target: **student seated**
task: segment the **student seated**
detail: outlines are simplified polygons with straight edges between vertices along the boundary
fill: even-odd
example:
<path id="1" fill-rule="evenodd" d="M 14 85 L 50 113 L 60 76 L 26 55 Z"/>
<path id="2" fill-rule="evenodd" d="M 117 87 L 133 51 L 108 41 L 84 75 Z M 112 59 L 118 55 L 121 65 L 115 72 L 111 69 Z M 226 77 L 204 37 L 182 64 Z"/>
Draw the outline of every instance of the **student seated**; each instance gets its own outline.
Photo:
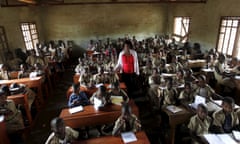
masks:
<path id="1" fill-rule="evenodd" d="M 0 68 L 0 80 L 9 80 L 10 78 L 9 74 L 8 67 L 6 64 L 2 64 L 2 66 Z"/>
<path id="2" fill-rule="evenodd" d="M 98 106 L 104 106 L 110 103 L 111 103 L 109 96 L 109 95 L 106 90 L 106 88 L 103 84 L 102 86 L 100 86 L 96 92 L 92 95 L 90 99 L 90 103 L 95 105 Z"/>
<path id="3" fill-rule="evenodd" d="M 208 115 L 208 111 L 206 107 L 202 104 L 199 104 L 197 108 L 197 114 L 191 117 L 190 121 L 188 125 L 189 130 L 191 138 L 193 138 L 192 141 L 192 143 L 197 143 L 198 140 L 200 140 L 199 136 L 205 134 L 207 134 L 209 131 L 210 125 L 211 127 L 212 120 Z"/>
<path id="4" fill-rule="evenodd" d="M 159 97 L 158 93 L 158 90 L 161 83 L 161 79 L 162 80 L 160 73 L 159 75 L 158 72 L 157 68 L 153 68 L 152 71 L 152 75 L 149 76 L 148 81 L 149 86 L 148 93 L 149 98 L 151 105 L 151 106 L 153 109 L 157 109 L 159 108 L 158 95 Z"/>
<path id="5" fill-rule="evenodd" d="M 18 79 L 23 78 L 28 78 L 30 74 L 30 70 L 29 72 L 27 64 L 21 64 L 20 67 L 20 71 L 18 73 Z"/>
<path id="6" fill-rule="evenodd" d="M 79 64 L 75 67 L 75 72 L 81 74 L 84 72 L 84 63 L 81 58 L 78 58 L 78 60 Z"/>
<path id="7" fill-rule="evenodd" d="M 187 82 L 186 84 L 185 82 L 184 90 L 182 90 L 179 96 L 179 99 L 181 103 L 188 104 L 193 102 L 194 100 L 195 95 L 194 94 L 192 88 L 191 83 Z"/>
<path id="8" fill-rule="evenodd" d="M 85 87 L 88 88 L 95 86 L 93 84 L 93 79 L 92 75 L 89 70 L 89 67 L 85 66 L 87 67 L 84 67 L 84 72 L 82 73 L 81 74 L 79 79 L 80 85 Z"/>
<path id="9" fill-rule="evenodd" d="M 8 100 L 7 97 L 9 94 L 9 90 L 8 86 L 2 86 L 0 90 L 0 115 L 4 115 L 5 119 L 6 126 L 7 132 L 8 133 L 10 134 L 15 132 L 24 128 L 24 125 L 22 116 L 21 112 L 17 109 L 13 100 Z"/>
<path id="10" fill-rule="evenodd" d="M 110 89 L 108 93 L 109 93 L 109 96 L 122 96 L 124 102 L 128 102 L 129 100 L 127 93 L 122 89 L 121 90 L 119 81 L 115 81 L 112 85 L 112 88 Z"/>
<path id="11" fill-rule="evenodd" d="M 27 85 L 22 84 L 12 83 L 10 86 L 9 91 L 10 89 L 10 95 L 20 94 L 24 94 L 27 95 L 28 103 L 30 110 L 31 108 L 31 107 L 36 97 L 36 93 L 31 89 L 29 88 L 25 86 Z"/>
<path id="12" fill-rule="evenodd" d="M 133 114 L 132 113 L 131 108 L 127 103 L 123 103 L 122 108 L 122 113 L 120 117 L 116 120 L 112 133 L 112 135 L 117 136 L 115 135 L 120 135 L 120 133 L 124 132 L 133 131 L 131 132 L 136 132 L 140 130 L 141 129 L 141 125 L 140 122 L 137 117 Z"/>
<path id="13" fill-rule="evenodd" d="M 176 89 L 173 86 L 173 79 L 171 78 L 167 78 L 166 81 L 166 86 L 167 88 L 162 90 L 160 96 L 160 97 L 162 100 L 163 106 L 161 107 L 164 107 L 168 105 L 175 105 L 177 102 L 177 98 L 178 94 Z"/>
<path id="14" fill-rule="evenodd" d="M 80 91 L 80 85 L 78 84 L 74 84 L 72 85 L 73 91 L 69 98 L 68 105 L 70 107 L 74 107 L 82 105 L 83 106 L 89 105 L 90 103 L 86 94 L 82 91 Z"/>
<path id="15" fill-rule="evenodd" d="M 207 84 L 206 83 L 206 77 L 204 75 L 200 75 L 198 78 L 198 84 L 196 89 L 195 90 L 194 94 L 195 96 L 197 95 L 205 97 L 207 100 L 211 100 L 213 96 L 217 95 L 216 94 L 214 90 Z"/>
<path id="16" fill-rule="evenodd" d="M 98 73 L 93 76 L 93 81 L 94 79 L 95 84 L 105 83 L 109 83 L 110 81 L 110 79 L 107 73 L 106 75 L 104 72 L 104 67 L 103 66 L 99 66 L 98 69 Z"/>
<path id="17" fill-rule="evenodd" d="M 235 102 L 234 101 L 231 97 L 225 97 L 222 101 L 222 109 L 213 113 L 213 131 L 216 133 L 231 133 L 233 129 L 237 129 L 237 128 L 239 124 L 239 120 L 237 115 L 234 111 Z"/>
<path id="18" fill-rule="evenodd" d="M 71 128 L 67 126 L 65 126 L 63 119 L 62 119 L 58 117 L 57 117 L 53 119 L 52 118 L 51 125 L 51 130 L 53 131 L 50 135 L 45 143 L 46 144 L 65 144 L 70 143 L 77 139 L 78 139 L 79 133 Z"/>

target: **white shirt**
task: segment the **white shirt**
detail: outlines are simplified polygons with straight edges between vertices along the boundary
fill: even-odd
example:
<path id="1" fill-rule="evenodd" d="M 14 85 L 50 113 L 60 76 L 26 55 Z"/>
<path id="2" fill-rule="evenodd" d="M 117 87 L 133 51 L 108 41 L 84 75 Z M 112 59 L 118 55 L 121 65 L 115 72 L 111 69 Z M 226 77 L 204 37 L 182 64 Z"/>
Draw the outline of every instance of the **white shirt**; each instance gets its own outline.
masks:
<path id="1" fill-rule="evenodd" d="M 134 71 L 138 76 L 139 74 L 139 67 L 137 54 L 135 50 L 129 49 L 131 55 L 133 56 L 134 60 Z M 114 69 L 117 70 L 115 69 L 120 69 L 121 74 L 122 72 L 122 64 L 123 66 L 122 60 L 122 56 L 124 53 L 124 51 L 121 51 L 119 55 L 117 64 Z"/>

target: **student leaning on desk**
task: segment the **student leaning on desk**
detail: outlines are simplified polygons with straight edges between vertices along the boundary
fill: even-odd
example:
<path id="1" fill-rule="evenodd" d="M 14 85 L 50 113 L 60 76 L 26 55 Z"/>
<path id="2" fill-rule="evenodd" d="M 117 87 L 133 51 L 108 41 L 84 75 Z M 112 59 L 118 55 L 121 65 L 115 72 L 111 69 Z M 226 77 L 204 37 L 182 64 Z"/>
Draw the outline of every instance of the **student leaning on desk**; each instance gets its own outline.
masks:
<path id="1" fill-rule="evenodd" d="M 65 126 L 63 119 L 57 117 L 53 119 L 52 118 L 51 125 L 51 130 L 53 131 L 48 138 L 45 143 L 46 144 L 69 144 L 78 139 L 79 135 L 79 133 L 71 128 L 67 126 Z"/>
<path id="2" fill-rule="evenodd" d="M 130 106 L 126 103 L 123 103 L 122 106 L 122 113 L 120 117 L 116 120 L 112 133 L 112 135 L 120 135 L 120 133 L 124 132 L 128 132 L 130 131 L 135 132 L 140 131 L 141 127 L 141 124 L 137 117 L 133 114 L 132 113 Z"/>
<path id="3" fill-rule="evenodd" d="M 231 133 L 233 129 L 234 130 L 239 130 L 239 119 L 237 115 L 234 111 L 235 102 L 234 101 L 231 97 L 225 97 L 222 102 L 222 109 L 213 113 L 213 132 L 216 133 Z"/>
<path id="4" fill-rule="evenodd" d="M 78 83 L 79 84 L 74 84 L 72 85 L 73 91 L 69 98 L 68 105 L 69 107 L 73 107 L 80 106 L 80 105 L 85 106 L 90 104 L 90 100 L 89 102 L 87 95 L 84 93 L 86 92 L 80 91 L 80 84 Z"/>
<path id="5" fill-rule="evenodd" d="M 207 107 L 206 108 L 203 104 L 199 104 L 197 107 L 197 114 L 191 117 L 190 121 L 188 125 L 189 132 L 191 137 L 191 143 L 196 144 L 199 142 L 197 141 L 201 141 L 201 138 L 198 136 L 209 133 L 209 129 L 211 125 L 212 121 L 212 119 L 208 116 L 208 112 Z"/>

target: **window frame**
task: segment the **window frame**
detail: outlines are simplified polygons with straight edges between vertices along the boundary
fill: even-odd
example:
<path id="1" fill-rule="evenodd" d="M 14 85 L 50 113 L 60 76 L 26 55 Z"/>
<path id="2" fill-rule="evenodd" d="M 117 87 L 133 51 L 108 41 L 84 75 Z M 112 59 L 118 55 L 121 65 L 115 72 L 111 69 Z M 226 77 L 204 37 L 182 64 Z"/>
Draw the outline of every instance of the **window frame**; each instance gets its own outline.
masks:
<path id="1" fill-rule="evenodd" d="M 10 51 L 9 50 L 8 40 L 7 37 L 6 32 L 4 26 L 0 26 L 0 43 L 1 47 L 0 45 L 1 54 L 1 58 L 4 63 L 6 61 L 6 57 L 5 56 L 6 52 Z"/>
<path id="2" fill-rule="evenodd" d="M 215 47 L 216 52 L 218 52 L 222 53 L 228 56 L 232 56 L 234 57 L 238 55 L 237 44 L 238 43 L 240 42 L 240 41 L 238 42 L 237 39 L 239 39 L 240 40 L 239 38 L 240 38 L 240 16 L 221 16 L 219 23 L 218 33 L 216 43 L 216 49 Z M 222 51 L 218 51 L 220 36 L 222 34 L 221 29 L 224 28 L 226 29 L 228 27 L 227 25 L 223 27 L 222 26 L 222 21 L 224 20 L 238 20 L 238 24 L 236 28 L 236 35 L 234 41 L 233 47 L 232 54 L 228 54 L 229 44 L 230 43 L 228 40 L 228 47 L 226 51 L 226 53 L 223 53 L 223 44 L 221 50 Z M 226 31 L 225 29 L 224 38 L 222 39 L 225 39 Z M 232 32 L 232 28 L 233 28 L 235 27 L 231 26 L 231 34 Z M 223 43 L 224 45 L 224 42 Z"/>
<path id="3" fill-rule="evenodd" d="M 173 31 L 172 38 L 173 36 L 176 40 L 176 37 L 179 38 L 179 42 L 184 42 L 189 41 L 190 35 L 191 18 L 190 16 L 174 16 L 173 19 Z M 181 31 L 182 29 L 186 29 L 186 28 L 184 24 L 186 24 L 182 21 L 187 18 L 189 20 L 188 25 L 188 30 L 184 36 L 183 37 L 180 33 L 180 35 L 175 33 L 175 24 L 176 26 L 175 22 L 176 18 L 182 18 Z"/>
<path id="4" fill-rule="evenodd" d="M 27 51 L 36 49 L 36 44 L 39 43 L 39 33 L 38 31 L 36 22 L 21 22 L 20 24 L 20 28 L 22 35 L 25 47 Z M 31 39 L 27 40 L 25 39 L 26 37 L 24 32 L 28 32 L 29 34 L 29 38 Z M 24 24 L 28 24 L 24 26 L 28 26 L 28 30 L 23 29 L 22 25 Z M 30 43 L 32 47 L 30 49 L 28 45 L 28 44 Z M 34 29 L 31 28 L 31 25 L 34 25 Z M 33 38 L 33 35 L 36 35 L 36 38 Z M 35 44 L 35 40 L 37 41 Z M 35 33 L 33 32 L 34 30 L 35 32 Z"/>

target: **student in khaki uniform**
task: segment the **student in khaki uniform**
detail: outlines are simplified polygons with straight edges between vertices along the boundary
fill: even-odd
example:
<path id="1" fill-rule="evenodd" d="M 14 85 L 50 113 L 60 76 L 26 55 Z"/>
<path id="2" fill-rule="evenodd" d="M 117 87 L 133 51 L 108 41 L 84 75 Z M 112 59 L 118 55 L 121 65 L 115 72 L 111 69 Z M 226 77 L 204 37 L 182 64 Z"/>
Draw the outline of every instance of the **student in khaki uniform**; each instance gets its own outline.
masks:
<path id="1" fill-rule="evenodd" d="M 24 128 L 24 125 L 22 116 L 21 112 L 17 109 L 13 100 L 7 100 L 7 95 L 9 95 L 9 90 L 8 86 L 2 86 L 0 92 L 0 115 L 4 115 L 5 117 L 6 128 L 8 133 L 13 133 Z"/>
<path id="2" fill-rule="evenodd" d="M 10 78 L 8 68 L 6 64 L 2 64 L 2 65 L 0 69 L 0 80 L 9 80 Z"/>
<path id="3" fill-rule="evenodd" d="M 194 92 L 195 97 L 197 95 L 202 96 L 209 100 L 211 100 L 213 96 L 217 95 L 216 94 L 214 90 L 207 84 L 206 83 L 206 77 L 204 75 L 200 75 L 199 77 L 198 75 L 198 85 Z"/>
<path id="4" fill-rule="evenodd" d="M 106 88 L 103 84 L 102 87 L 101 85 L 95 93 L 94 92 L 90 99 L 90 103 L 96 105 L 98 105 L 98 101 L 102 102 L 101 103 L 100 107 L 101 106 L 104 106 L 110 103 L 111 103 L 110 96 L 109 98 L 109 93 L 107 93 Z"/>
<path id="5" fill-rule="evenodd" d="M 239 121 L 237 114 L 234 111 L 235 102 L 234 101 L 231 97 L 225 97 L 222 102 L 222 109 L 218 111 L 214 112 L 213 117 L 214 121 L 213 119 L 214 132 L 219 133 L 231 133 L 233 129 L 238 129 Z"/>
<path id="6" fill-rule="evenodd" d="M 122 96 L 124 102 L 128 102 L 129 100 L 129 98 L 127 94 L 124 90 L 120 88 L 120 84 L 119 81 L 115 81 L 112 85 L 112 88 L 108 91 L 110 92 L 108 92 L 110 97 L 113 96 Z"/>
<path id="7" fill-rule="evenodd" d="M 209 131 L 210 125 L 211 127 L 212 120 L 208 115 L 208 111 L 206 107 L 202 104 L 199 104 L 197 108 L 197 114 L 191 117 L 190 121 L 188 125 L 188 129 L 189 127 L 191 137 L 193 138 L 192 143 L 197 143 L 197 141 L 201 138 L 197 137 L 204 134 L 207 134 Z"/>
<path id="8" fill-rule="evenodd" d="M 161 76 L 162 75 L 158 74 L 158 72 L 157 68 L 153 68 L 152 71 L 152 75 L 149 76 L 148 81 L 149 86 L 150 86 L 148 90 L 148 94 L 151 104 L 152 108 L 157 108 L 158 110 L 159 106 L 159 102 L 158 99 L 159 95 L 158 95 L 159 93 L 158 92 L 159 86 L 161 82 Z"/>
<path id="9" fill-rule="evenodd" d="M 104 72 L 104 68 L 105 67 L 101 66 L 99 67 L 98 68 L 98 73 L 93 76 L 94 83 L 96 84 L 105 83 L 109 83 L 110 81 L 110 79 L 107 73 L 106 75 Z"/>
<path id="10" fill-rule="evenodd" d="M 173 86 L 173 79 L 171 78 L 167 78 L 166 81 L 166 87 L 168 88 L 161 90 L 160 98 L 164 99 L 163 100 L 163 107 L 164 107 L 168 105 L 175 105 L 177 102 L 177 98 L 178 94 L 176 89 Z"/>
<path id="11" fill-rule="evenodd" d="M 182 90 L 179 96 L 179 99 L 181 103 L 183 103 L 188 104 L 193 102 L 194 100 L 195 95 L 194 95 L 191 84 L 192 83 L 188 82 L 186 84 L 185 82 L 184 90 Z"/>
<path id="12" fill-rule="evenodd" d="M 89 67 L 85 67 L 84 70 L 83 74 L 82 72 L 79 79 L 80 85 L 86 87 L 86 88 L 93 87 L 93 78 L 91 77 L 93 77 L 89 70 Z"/>
<path id="13" fill-rule="evenodd" d="M 65 126 L 63 119 L 56 117 L 58 118 L 54 118 L 51 122 L 51 128 L 53 132 L 50 135 L 45 143 L 46 144 L 64 144 L 71 143 L 75 140 L 78 139 L 79 133 L 71 128 L 67 126 Z"/>
<path id="14" fill-rule="evenodd" d="M 134 114 L 133 115 L 130 107 L 127 103 L 123 103 L 122 108 L 122 113 L 120 117 L 119 117 L 115 123 L 112 133 L 112 135 L 118 135 L 122 132 L 126 132 L 130 131 L 135 132 L 139 131 L 141 129 L 141 125 L 140 122 L 137 117 Z"/>

